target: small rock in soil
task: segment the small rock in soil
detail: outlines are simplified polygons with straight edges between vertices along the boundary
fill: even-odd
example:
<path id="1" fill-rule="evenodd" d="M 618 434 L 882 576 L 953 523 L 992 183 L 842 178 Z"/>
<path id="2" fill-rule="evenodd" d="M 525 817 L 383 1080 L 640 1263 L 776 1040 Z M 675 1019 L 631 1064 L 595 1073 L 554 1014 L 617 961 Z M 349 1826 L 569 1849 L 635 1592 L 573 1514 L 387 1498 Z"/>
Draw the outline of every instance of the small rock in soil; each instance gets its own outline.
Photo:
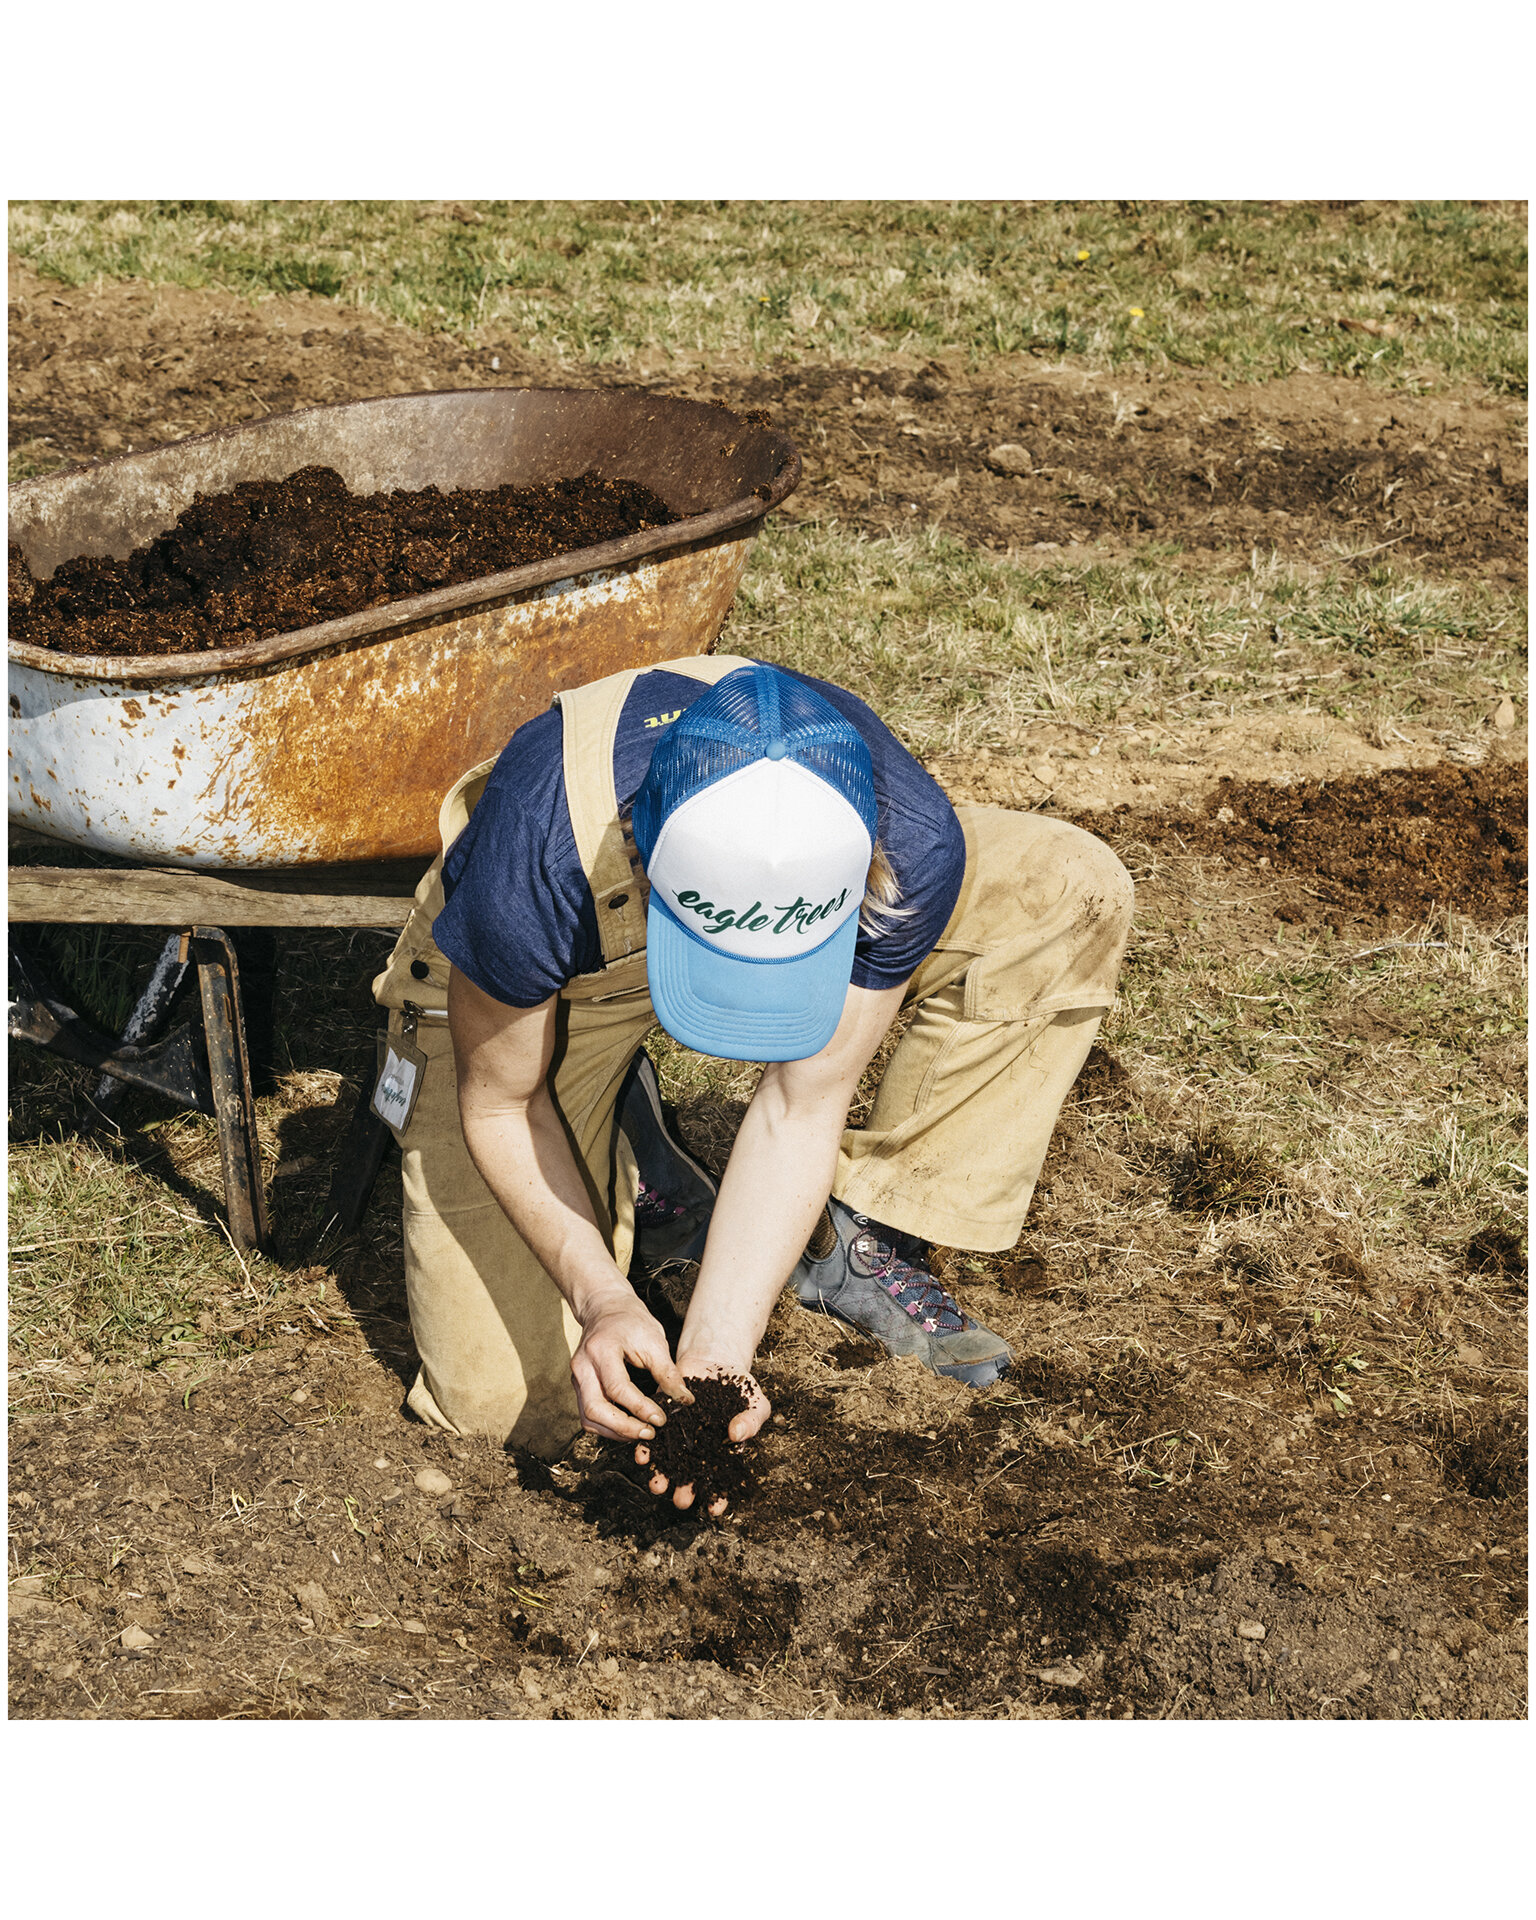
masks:
<path id="1" fill-rule="evenodd" d="M 119 1636 L 120 1645 L 132 1652 L 146 1649 L 154 1644 L 154 1637 L 137 1625 L 129 1625 Z"/>
<path id="2" fill-rule="evenodd" d="M 315 1581 L 309 1581 L 298 1586 L 295 1590 L 295 1598 L 301 1609 L 311 1617 L 318 1627 L 329 1618 L 331 1610 L 329 1600 L 323 1586 Z"/>
<path id="3" fill-rule="evenodd" d="M 1238 1637 L 1255 1642 L 1262 1641 L 1266 1636 L 1267 1630 L 1262 1623 L 1252 1620 L 1244 1620 L 1239 1622 L 1236 1631 Z"/>
<path id="4" fill-rule="evenodd" d="M 1065 1665 L 1034 1670 L 1034 1677 L 1047 1684 L 1069 1688 L 1080 1687 L 1085 1676 L 1083 1671 L 1071 1665 Z"/>
<path id="5" fill-rule="evenodd" d="M 447 1475 L 439 1469 L 428 1466 L 418 1471 L 414 1478 L 414 1484 L 418 1490 L 431 1496 L 443 1496 L 453 1491 L 453 1484 Z"/>

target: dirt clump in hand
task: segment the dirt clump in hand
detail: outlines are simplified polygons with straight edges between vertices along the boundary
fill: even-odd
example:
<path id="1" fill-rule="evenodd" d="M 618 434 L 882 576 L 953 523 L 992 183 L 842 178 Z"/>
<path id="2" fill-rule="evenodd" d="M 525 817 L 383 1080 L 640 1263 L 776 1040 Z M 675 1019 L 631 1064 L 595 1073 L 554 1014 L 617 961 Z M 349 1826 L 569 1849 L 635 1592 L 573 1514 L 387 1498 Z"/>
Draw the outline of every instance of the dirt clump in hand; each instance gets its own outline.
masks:
<path id="1" fill-rule="evenodd" d="M 729 1439 L 729 1423 L 752 1404 L 750 1383 L 739 1375 L 723 1374 L 715 1377 L 685 1378 L 694 1398 L 692 1405 L 669 1404 L 666 1421 L 649 1444 L 651 1469 L 665 1476 L 671 1488 L 692 1485 L 696 1504 L 702 1508 L 721 1497 L 737 1500 L 751 1487 L 751 1475 L 741 1448 Z"/>
<path id="2" fill-rule="evenodd" d="M 9 553 L 10 636 L 48 650 L 91 655 L 163 655 L 251 644 L 397 600 L 433 592 L 673 523 L 678 518 L 657 495 L 637 482 L 589 473 L 543 485 L 352 494 L 340 474 L 329 467 L 309 467 L 278 481 L 243 482 L 223 494 L 197 495 L 169 529 L 125 558 L 83 557 L 63 561 L 47 581 L 34 580 L 14 543 Z"/>

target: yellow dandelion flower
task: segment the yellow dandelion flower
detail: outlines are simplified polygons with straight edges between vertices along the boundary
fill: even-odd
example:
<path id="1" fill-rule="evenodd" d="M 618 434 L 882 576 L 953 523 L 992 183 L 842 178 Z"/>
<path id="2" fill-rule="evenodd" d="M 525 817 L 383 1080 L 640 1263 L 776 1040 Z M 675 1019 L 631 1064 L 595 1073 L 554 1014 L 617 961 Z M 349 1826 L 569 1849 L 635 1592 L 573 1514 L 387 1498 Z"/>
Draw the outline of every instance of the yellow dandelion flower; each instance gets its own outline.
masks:
<path id="1" fill-rule="evenodd" d="M 1091 256 L 1091 250 L 1085 248 L 1077 251 L 1076 258 L 1079 262 L 1086 262 Z"/>
<path id="2" fill-rule="evenodd" d="M 1138 319 L 1145 317 L 1144 310 L 1139 307 L 1131 307 L 1127 310 L 1131 316 Z"/>

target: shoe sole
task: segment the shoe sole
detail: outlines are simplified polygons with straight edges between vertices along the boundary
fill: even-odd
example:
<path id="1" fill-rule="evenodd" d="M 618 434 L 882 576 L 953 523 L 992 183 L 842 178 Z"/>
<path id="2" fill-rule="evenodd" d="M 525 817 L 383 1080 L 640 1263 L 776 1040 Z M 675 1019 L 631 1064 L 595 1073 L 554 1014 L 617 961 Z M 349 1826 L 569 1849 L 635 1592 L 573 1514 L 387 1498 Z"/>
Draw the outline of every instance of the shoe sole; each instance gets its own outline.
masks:
<path id="1" fill-rule="evenodd" d="M 670 1150 L 696 1177 L 707 1189 L 712 1198 L 718 1197 L 718 1184 L 708 1170 L 690 1154 L 667 1123 L 656 1072 L 647 1052 L 642 1048 L 637 1054 L 635 1063 L 630 1070 L 629 1084 L 621 1090 L 618 1112 L 621 1122 L 624 1108 L 633 1094 L 637 1091 L 643 1096 L 653 1124 L 666 1141 Z"/>
<path id="2" fill-rule="evenodd" d="M 1002 1357 L 948 1366 L 922 1361 L 928 1370 L 938 1376 L 952 1379 L 969 1387 L 980 1389 L 995 1383 L 1006 1375 L 1012 1363 L 1012 1352 L 1005 1350 Z M 808 1302 L 795 1295 L 797 1301 L 805 1310 L 825 1315 L 850 1328 L 890 1357 L 890 1351 L 876 1335 L 841 1313 L 822 1296 L 814 1302 Z"/>
<path id="3" fill-rule="evenodd" d="M 973 1389 L 981 1389 L 993 1384 L 1005 1377 L 1011 1367 L 1011 1354 L 999 1360 L 982 1361 L 954 1367 L 938 1366 L 930 1369 L 940 1376 L 950 1378 Z"/>

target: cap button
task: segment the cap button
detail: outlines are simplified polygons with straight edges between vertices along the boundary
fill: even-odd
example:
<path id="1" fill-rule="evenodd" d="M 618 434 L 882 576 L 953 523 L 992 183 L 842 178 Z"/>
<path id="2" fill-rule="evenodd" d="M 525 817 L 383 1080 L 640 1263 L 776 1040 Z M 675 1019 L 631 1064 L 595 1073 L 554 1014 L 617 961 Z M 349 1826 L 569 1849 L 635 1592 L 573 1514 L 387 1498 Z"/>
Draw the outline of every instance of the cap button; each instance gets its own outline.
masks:
<path id="1" fill-rule="evenodd" d="M 766 758 L 776 761 L 781 760 L 787 756 L 788 749 L 785 740 L 781 737 L 776 737 L 769 742 L 766 751 Z"/>

